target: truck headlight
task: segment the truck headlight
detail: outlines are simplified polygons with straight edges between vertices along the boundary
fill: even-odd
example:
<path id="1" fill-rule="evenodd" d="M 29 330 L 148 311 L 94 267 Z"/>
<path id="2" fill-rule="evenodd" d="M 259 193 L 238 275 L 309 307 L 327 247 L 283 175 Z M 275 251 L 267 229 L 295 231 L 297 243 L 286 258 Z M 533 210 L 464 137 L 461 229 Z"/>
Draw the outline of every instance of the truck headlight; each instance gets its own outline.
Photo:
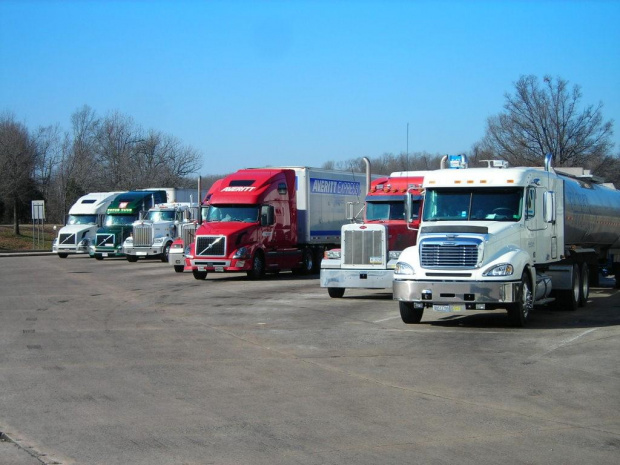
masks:
<path id="1" fill-rule="evenodd" d="M 401 251 L 389 251 L 388 257 L 389 255 L 389 260 L 397 260 L 399 257 L 401 253 Z"/>
<path id="2" fill-rule="evenodd" d="M 327 259 L 341 259 L 341 250 L 339 249 L 334 249 L 330 250 L 326 250 L 324 253 L 324 258 Z"/>
<path id="3" fill-rule="evenodd" d="M 90 239 L 88 238 L 84 238 L 86 239 L 82 239 L 79 245 L 84 247 L 88 247 L 90 244 Z"/>
<path id="4" fill-rule="evenodd" d="M 250 258 L 250 256 L 249 251 L 247 247 L 242 247 L 238 249 L 237 249 L 232 258 L 235 259 L 246 259 Z"/>
<path id="5" fill-rule="evenodd" d="M 415 272 L 412 266 L 404 262 L 397 262 L 394 270 L 394 274 L 405 275 L 413 275 L 416 273 Z"/>
<path id="6" fill-rule="evenodd" d="M 483 274 L 483 276 L 511 276 L 514 272 L 514 268 L 511 264 L 505 263 L 503 264 L 496 265 L 486 270 Z"/>
<path id="7" fill-rule="evenodd" d="M 154 244 L 161 244 L 163 242 L 164 238 L 162 237 L 158 237 L 154 239 Z"/>
<path id="8" fill-rule="evenodd" d="M 132 237 L 128 237 L 125 241 L 125 244 L 128 245 L 132 245 L 133 243 L 133 239 Z"/>
<path id="9" fill-rule="evenodd" d="M 191 245 L 189 245 L 185 247 L 184 254 L 187 258 L 194 258 L 191 255 Z"/>

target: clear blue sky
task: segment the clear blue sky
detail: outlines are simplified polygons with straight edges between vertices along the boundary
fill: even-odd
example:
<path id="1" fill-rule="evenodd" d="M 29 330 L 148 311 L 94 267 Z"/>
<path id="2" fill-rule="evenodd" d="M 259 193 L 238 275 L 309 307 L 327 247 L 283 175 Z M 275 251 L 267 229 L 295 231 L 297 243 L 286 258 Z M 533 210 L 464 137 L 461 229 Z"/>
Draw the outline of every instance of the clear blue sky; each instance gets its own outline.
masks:
<path id="1" fill-rule="evenodd" d="M 409 122 L 409 152 L 452 153 L 467 151 L 483 136 L 487 117 L 501 112 L 505 93 L 512 91 L 514 82 L 523 74 L 559 76 L 583 88 L 582 104 L 604 103 L 603 117 L 615 120 L 615 154 L 620 150 L 620 2 L 616 1 L 216 1 L 0 1 L 0 112 L 10 111 L 31 129 L 58 123 L 69 131 L 71 114 L 86 103 L 102 116 L 114 110 L 128 115 L 143 126 L 171 134 L 199 150 L 205 156 L 201 174 L 223 174 L 247 166 L 307 165 L 319 166 L 326 161 L 404 152 L 407 147 L 407 126 Z"/>

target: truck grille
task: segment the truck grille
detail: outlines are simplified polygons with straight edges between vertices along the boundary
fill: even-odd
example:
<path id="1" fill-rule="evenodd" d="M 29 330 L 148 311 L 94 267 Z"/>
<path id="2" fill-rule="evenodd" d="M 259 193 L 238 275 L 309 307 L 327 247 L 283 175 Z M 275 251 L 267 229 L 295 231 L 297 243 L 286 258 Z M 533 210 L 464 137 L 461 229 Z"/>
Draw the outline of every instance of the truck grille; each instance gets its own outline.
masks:
<path id="1" fill-rule="evenodd" d="M 108 244 L 115 244 L 115 234 L 113 233 L 104 233 L 102 234 L 97 234 L 96 237 L 96 247 L 105 247 L 107 243 Z"/>
<path id="2" fill-rule="evenodd" d="M 384 268 L 386 264 L 385 230 L 359 229 L 353 230 L 345 230 L 342 243 L 343 265 L 363 265 L 370 266 L 375 265 Z"/>
<path id="3" fill-rule="evenodd" d="M 134 246 L 139 247 L 150 247 L 153 243 L 153 230 L 151 225 L 144 224 L 146 225 L 134 225 L 133 230 L 133 242 Z"/>
<path id="4" fill-rule="evenodd" d="M 478 245 L 475 243 L 458 243 L 450 242 L 448 243 L 423 241 L 420 245 L 420 259 L 421 265 L 425 268 L 475 268 L 478 261 Z"/>
<path id="5" fill-rule="evenodd" d="M 195 241 L 195 237 L 196 231 L 199 225 L 195 223 L 186 223 L 181 225 L 181 233 L 180 235 L 182 239 L 184 244 L 187 245 Z"/>
<path id="6" fill-rule="evenodd" d="M 76 243 L 76 235 L 74 234 L 61 233 L 59 236 L 59 245 L 75 245 Z"/>
<path id="7" fill-rule="evenodd" d="M 196 236 L 196 256 L 225 256 L 226 248 L 226 240 L 225 236 Z"/>

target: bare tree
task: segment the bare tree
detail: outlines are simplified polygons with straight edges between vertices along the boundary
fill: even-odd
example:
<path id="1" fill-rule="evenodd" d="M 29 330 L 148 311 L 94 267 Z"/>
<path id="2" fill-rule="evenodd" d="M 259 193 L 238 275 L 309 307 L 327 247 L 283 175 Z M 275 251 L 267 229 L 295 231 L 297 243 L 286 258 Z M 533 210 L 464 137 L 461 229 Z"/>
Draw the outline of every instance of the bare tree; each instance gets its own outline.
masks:
<path id="1" fill-rule="evenodd" d="M 528 166 L 539 165 L 547 153 L 552 153 L 555 166 L 588 166 L 609 155 L 612 148 L 613 121 L 604 121 L 601 111 L 604 104 L 589 105 L 580 110 L 579 105 L 582 95 L 581 89 L 577 84 L 570 89 L 567 80 L 545 76 L 541 86 L 536 76 L 530 75 L 521 77 L 515 84 L 515 94 L 505 94 L 506 101 L 503 112 L 488 119 L 486 133 L 480 146 L 480 150 L 492 153 L 510 162 L 512 166 L 524 165 Z"/>
<path id="2" fill-rule="evenodd" d="M 13 213 L 14 234 L 19 236 L 19 204 L 25 202 L 32 189 L 33 173 L 35 165 L 35 153 L 34 144 L 28 130 L 23 124 L 16 122 L 12 115 L 5 115 L 0 117 L 0 195 L 12 205 Z"/>

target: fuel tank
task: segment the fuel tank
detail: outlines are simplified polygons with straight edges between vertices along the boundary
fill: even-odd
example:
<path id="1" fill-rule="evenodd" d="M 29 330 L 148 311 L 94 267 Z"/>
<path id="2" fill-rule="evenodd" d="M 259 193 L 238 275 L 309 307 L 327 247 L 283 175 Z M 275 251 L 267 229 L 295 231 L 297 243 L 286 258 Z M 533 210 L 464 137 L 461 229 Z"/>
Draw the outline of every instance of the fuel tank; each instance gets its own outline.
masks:
<path id="1" fill-rule="evenodd" d="M 563 176 L 559 176 L 563 179 L 565 188 L 564 204 L 565 210 L 565 246 L 576 245 L 583 247 L 620 248 L 620 191 L 608 186 L 584 180 Z"/>

